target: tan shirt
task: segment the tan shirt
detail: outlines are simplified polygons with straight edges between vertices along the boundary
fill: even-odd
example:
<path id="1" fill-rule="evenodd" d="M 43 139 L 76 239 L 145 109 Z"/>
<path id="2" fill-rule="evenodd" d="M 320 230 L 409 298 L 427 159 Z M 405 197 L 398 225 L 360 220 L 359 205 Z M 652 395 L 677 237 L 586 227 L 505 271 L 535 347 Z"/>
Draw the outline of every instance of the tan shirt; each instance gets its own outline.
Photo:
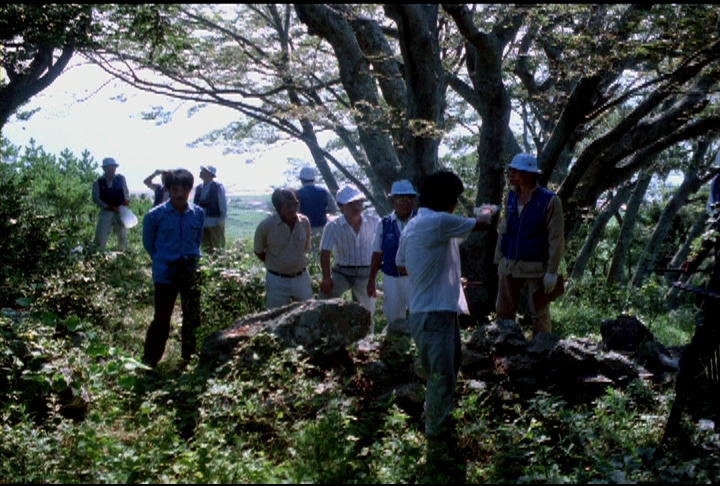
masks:
<path id="1" fill-rule="evenodd" d="M 306 254 L 310 247 L 311 228 L 309 219 L 305 215 L 298 213 L 298 219 L 293 230 L 275 213 L 259 223 L 254 236 L 254 253 L 265 253 L 265 267 L 269 270 L 288 275 L 293 275 L 303 270 L 306 265 Z"/>

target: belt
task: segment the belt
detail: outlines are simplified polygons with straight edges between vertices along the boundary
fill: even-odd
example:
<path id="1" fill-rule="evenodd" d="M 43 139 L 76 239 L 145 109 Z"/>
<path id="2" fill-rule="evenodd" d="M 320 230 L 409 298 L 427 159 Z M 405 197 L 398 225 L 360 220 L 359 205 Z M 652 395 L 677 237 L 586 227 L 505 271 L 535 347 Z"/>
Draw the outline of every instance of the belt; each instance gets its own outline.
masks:
<path id="1" fill-rule="evenodd" d="M 302 270 L 295 274 L 285 274 L 273 271 L 267 268 L 267 272 L 274 275 L 284 278 L 294 278 L 301 275 L 305 272 L 305 268 L 302 269 Z"/>

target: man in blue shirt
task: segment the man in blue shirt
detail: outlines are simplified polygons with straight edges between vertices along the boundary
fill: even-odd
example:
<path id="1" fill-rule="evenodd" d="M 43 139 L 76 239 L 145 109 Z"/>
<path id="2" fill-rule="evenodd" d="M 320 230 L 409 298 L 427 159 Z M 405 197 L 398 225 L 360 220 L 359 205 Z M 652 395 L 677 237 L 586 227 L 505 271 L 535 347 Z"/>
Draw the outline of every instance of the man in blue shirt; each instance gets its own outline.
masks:
<path id="1" fill-rule="evenodd" d="M 371 262 L 370 275 L 367 287 L 368 296 L 377 298 L 377 277 L 379 272 L 383 271 L 383 302 L 382 309 L 388 325 L 399 319 L 406 319 L 409 306 L 410 293 L 409 280 L 406 276 L 399 273 L 395 261 L 401 232 L 415 212 L 416 192 L 409 180 L 400 180 L 393 182 L 389 196 L 394 209 L 390 214 L 383 217 L 376 231 L 372 248 L 373 252 Z"/>
<path id="2" fill-rule="evenodd" d="M 302 186 L 296 192 L 298 198 L 300 202 L 298 212 L 307 216 L 310 221 L 312 230 L 312 239 L 311 243 L 314 251 L 317 251 L 322 233 L 327 220 L 327 214 L 336 214 L 339 210 L 334 197 L 330 191 L 326 188 L 315 184 L 316 173 L 314 168 L 308 166 L 301 169 L 299 176 Z"/>
<path id="3" fill-rule="evenodd" d="M 193 174 L 184 169 L 177 169 L 170 172 L 167 179 L 167 184 L 170 194 L 169 200 L 151 209 L 145 216 L 143 222 L 143 246 L 152 258 L 152 276 L 154 284 L 154 318 L 147 331 L 142 362 L 154 368 L 163 356 L 170 330 L 171 316 L 179 293 L 182 307 L 181 354 L 186 363 L 195 352 L 196 345 L 195 330 L 200 324 L 200 284 L 198 268 L 205 216 L 202 208 L 188 202 L 194 181 Z"/>

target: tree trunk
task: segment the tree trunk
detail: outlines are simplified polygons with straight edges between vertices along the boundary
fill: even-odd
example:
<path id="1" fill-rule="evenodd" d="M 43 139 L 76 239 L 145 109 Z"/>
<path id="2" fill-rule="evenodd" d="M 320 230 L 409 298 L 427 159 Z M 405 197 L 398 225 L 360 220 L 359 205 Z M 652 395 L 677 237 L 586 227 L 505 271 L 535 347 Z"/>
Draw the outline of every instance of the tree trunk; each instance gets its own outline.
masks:
<path id="1" fill-rule="evenodd" d="M 75 51 L 71 45 L 63 47 L 60 56 L 54 61 L 54 47 L 45 46 L 37 49 L 29 69 L 21 73 L 8 73 L 7 77 L 11 81 L 4 80 L 0 89 L 0 130 L 14 113 L 24 104 L 52 84 L 63 71 L 72 57 Z"/>
<path id="2" fill-rule="evenodd" d="M 573 264 L 569 279 L 579 283 L 584 274 L 587 263 L 595 250 L 602 236 L 608 222 L 619 210 L 622 204 L 626 202 L 632 190 L 632 184 L 625 184 L 616 192 L 604 210 L 595 216 L 592 228 L 585 241 Z"/>
<path id="3" fill-rule="evenodd" d="M 661 215 L 650 238 L 645 246 L 632 282 L 632 287 L 640 287 L 652 269 L 664 242 L 678 213 L 690 195 L 695 193 L 705 183 L 698 175 L 699 168 L 704 160 L 709 144 L 709 140 L 705 138 L 700 141 L 695 150 L 691 162 L 686 169 L 683 181 L 668 202 Z"/>
<path id="4" fill-rule="evenodd" d="M 625 273 L 624 268 L 626 264 L 628 249 L 634 233 L 640 208 L 653 176 L 652 172 L 643 172 L 636 183 L 629 200 L 621 228 L 619 237 L 614 250 L 611 265 L 606 280 L 607 286 L 618 286 L 625 283 Z"/>
<path id="5" fill-rule="evenodd" d="M 679 268 L 681 264 L 687 260 L 691 250 L 693 241 L 702 235 L 705 229 L 708 215 L 706 211 L 701 211 L 698 215 L 691 228 L 684 243 L 678 250 L 669 263 L 669 268 L 674 269 Z M 681 292 L 678 288 L 671 287 L 665 295 L 665 304 L 668 311 L 676 308 L 680 302 Z M 686 283 L 693 275 L 675 274 L 668 274 L 666 278 L 669 286 L 675 280 Z"/>

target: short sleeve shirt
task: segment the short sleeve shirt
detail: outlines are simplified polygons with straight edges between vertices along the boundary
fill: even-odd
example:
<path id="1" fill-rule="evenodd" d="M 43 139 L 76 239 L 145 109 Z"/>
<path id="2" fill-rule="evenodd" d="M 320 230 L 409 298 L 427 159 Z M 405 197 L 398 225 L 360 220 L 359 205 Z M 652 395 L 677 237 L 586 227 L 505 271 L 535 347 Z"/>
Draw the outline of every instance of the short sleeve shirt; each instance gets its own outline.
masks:
<path id="1" fill-rule="evenodd" d="M 335 264 L 341 266 L 370 266 L 373 240 L 380 220 L 378 216 L 363 212 L 362 221 L 359 232 L 355 232 L 343 215 L 327 223 L 324 229 L 321 241 L 321 250 L 330 250 L 333 254 Z"/>
<path id="2" fill-rule="evenodd" d="M 293 229 L 281 219 L 276 212 L 259 223 L 254 236 L 254 252 L 259 253 L 265 253 L 265 267 L 275 272 L 292 275 L 302 271 L 306 265 L 306 254 L 310 246 L 310 235 L 311 229 L 309 220 L 305 215 L 298 213 L 298 219 Z"/>
<path id="3" fill-rule="evenodd" d="M 459 243 L 470 235 L 476 224 L 476 219 L 455 215 L 445 212 L 438 212 L 425 208 L 420 208 L 417 215 L 408 222 L 401 235 L 398 252 L 396 258 L 396 264 L 405 268 L 410 279 L 411 295 L 409 309 L 411 313 L 439 311 L 448 311 L 467 312 L 467 305 L 462 288 Z"/>
<path id="4" fill-rule="evenodd" d="M 172 272 L 169 265 L 176 260 L 186 257 L 199 257 L 202 238 L 202 232 L 205 216 L 202 208 L 190 203 L 182 214 L 168 201 L 151 209 L 143 218 L 143 244 L 145 249 L 152 258 L 152 274 L 154 283 L 171 283 Z"/>

